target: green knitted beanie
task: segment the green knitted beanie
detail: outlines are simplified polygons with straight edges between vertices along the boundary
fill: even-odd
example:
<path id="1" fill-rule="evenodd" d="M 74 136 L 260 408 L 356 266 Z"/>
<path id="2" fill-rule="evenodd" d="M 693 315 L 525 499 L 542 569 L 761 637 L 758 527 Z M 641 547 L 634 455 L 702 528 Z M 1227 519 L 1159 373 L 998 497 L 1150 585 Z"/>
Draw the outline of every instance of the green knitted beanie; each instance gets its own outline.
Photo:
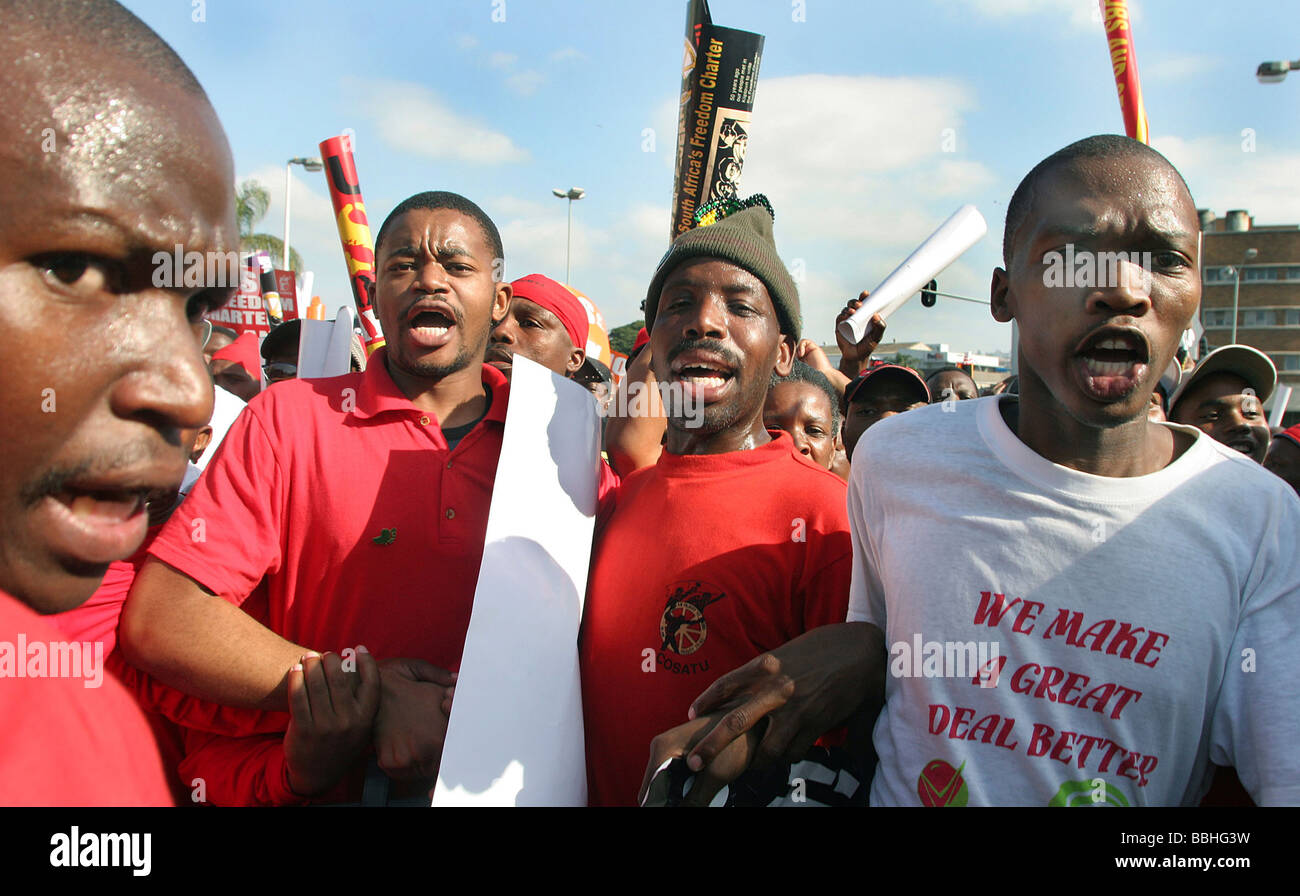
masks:
<path id="1" fill-rule="evenodd" d="M 665 280 L 684 261 L 695 258 L 715 258 L 732 263 L 748 271 L 763 282 L 771 298 L 783 334 L 790 335 L 797 341 L 801 331 L 801 312 L 796 284 L 777 253 L 772 228 L 774 216 L 765 196 L 757 194 L 742 202 L 730 200 L 702 207 L 695 216 L 696 226 L 677 237 L 657 267 L 647 292 L 645 314 L 647 330 L 652 331 L 658 304 Z"/>

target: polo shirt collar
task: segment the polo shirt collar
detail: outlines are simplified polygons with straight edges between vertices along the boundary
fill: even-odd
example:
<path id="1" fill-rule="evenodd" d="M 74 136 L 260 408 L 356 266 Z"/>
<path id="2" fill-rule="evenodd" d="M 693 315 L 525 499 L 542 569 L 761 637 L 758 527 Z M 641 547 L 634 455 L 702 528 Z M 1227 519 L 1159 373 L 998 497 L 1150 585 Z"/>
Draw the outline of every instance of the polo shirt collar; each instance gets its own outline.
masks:
<path id="1" fill-rule="evenodd" d="M 415 413 L 419 412 L 410 399 L 398 388 L 387 368 L 386 347 L 381 347 L 370 356 L 358 387 L 353 415 L 364 419 L 388 412 Z M 484 420 L 504 422 L 508 402 L 509 384 L 503 373 L 491 365 L 482 364 L 482 381 L 491 393 L 492 402 Z"/>

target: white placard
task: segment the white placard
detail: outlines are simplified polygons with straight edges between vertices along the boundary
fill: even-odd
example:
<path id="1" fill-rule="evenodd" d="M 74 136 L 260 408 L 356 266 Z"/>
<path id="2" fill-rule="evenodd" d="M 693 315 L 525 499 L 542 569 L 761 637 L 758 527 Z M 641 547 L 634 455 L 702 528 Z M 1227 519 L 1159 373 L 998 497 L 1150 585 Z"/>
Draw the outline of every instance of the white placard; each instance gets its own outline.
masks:
<path id="1" fill-rule="evenodd" d="M 298 366 L 298 377 L 303 379 L 339 376 L 351 371 L 351 343 L 355 319 L 352 309 L 344 305 L 334 321 L 301 320 Z"/>
<path id="2" fill-rule="evenodd" d="M 593 396 L 581 387 L 516 354 L 514 361 L 509 406 L 488 520 L 483 556 L 433 806 L 580 806 L 586 804 L 586 772 L 577 643 L 583 607 L 597 503 L 600 426 Z"/>
<path id="3" fill-rule="evenodd" d="M 879 314 L 885 319 L 985 235 L 988 225 L 975 206 L 969 204 L 960 208 L 929 237 L 898 267 L 875 288 L 860 308 L 849 318 L 838 325 L 839 333 L 856 344 L 863 338 L 872 315 Z"/>

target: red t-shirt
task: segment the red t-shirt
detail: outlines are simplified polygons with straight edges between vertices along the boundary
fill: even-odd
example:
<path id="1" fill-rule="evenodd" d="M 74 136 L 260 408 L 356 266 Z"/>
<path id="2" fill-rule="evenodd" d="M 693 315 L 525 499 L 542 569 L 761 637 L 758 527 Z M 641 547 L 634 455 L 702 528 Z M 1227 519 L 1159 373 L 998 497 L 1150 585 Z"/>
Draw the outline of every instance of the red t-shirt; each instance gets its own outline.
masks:
<path id="1" fill-rule="evenodd" d="M 100 586 L 88 600 L 77 608 L 44 617 L 46 621 L 61 631 L 68 641 L 103 643 L 105 669 L 135 695 L 156 738 L 156 743 L 176 799 L 187 803 L 192 796 L 190 779 L 181 779 L 175 773 L 184 753 L 180 724 L 203 730 L 243 734 L 284 731 L 288 720 L 285 714 L 242 709 L 205 701 L 165 685 L 127 663 L 116 649 L 118 624 L 124 603 L 151 545 L 161 528 L 151 527 L 142 546 L 130 558 L 112 563 Z"/>
<path id="2" fill-rule="evenodd" d="M 716 455 L 684 456 L 663 452 L 656 465 L 636 471 L 623 480 L 612 517 L 597 537 L 580 644 L 589 798 L 591 805 L 634 805 L 654 736 L 685 722 L 690 703 L 721 675 L 817 626 L 846 619 L 852 554 L 844 482 L 796 453 L 789 435 L 773 433 L 773 441 L 759 448 Z"/>
<path id="3" fill-rule="evenodd" d="M 249 612 L 284 638 L 321 652 L 365 645 L 377 659 L 414 656 L 451 671 L 458 670 L 476 586 L 508 398 L 508 384 L 498 369 L 484 364 L 481 375 L 493 398 L 485 418 L 450 451 L 436 417 L 417 409 L 392 381 L 382 349 L 373 356 L 365 372 L 324 379 L 286 381 L 260 394 L 236 420 L 208 467 L 152 545 L 150 554 Z M 216 779 L 241 782 L 226 798 L 241 802 L 294 802 L 297 798 L 282 787 L 282 749 L 261 738 L 247 738 L 242 750 L 225 742 L 203 752 L 213 760 L 206 769 L 187 758 L 182 774 L 206 778 L 211 795 Z M 192 735 L 187 739 L 197 751 L 212 740 Z"/>
<path id="4" fill-rule="evenodd" d="M 16 662 L 31 670 L 34 643 L 67 645 L 71 640 L 21 602 L 0 591 L 0 651 L 8 655 L 0 661 L 0 717 L 5 729 L 0 741 L 0 805 L 89 806 L 173 805 L 151 729 L 133 698 L 115 678 L 105 674 L 97 687 L 87 687 L 86 677 L 16 677 Z M 19 655 L 20 634 L 26 643 L 25 656 Z M 48 658 L 54 654 L 47 646 L 44 651 Z M 46 665 L 47 676 L 54 669 Z"/>

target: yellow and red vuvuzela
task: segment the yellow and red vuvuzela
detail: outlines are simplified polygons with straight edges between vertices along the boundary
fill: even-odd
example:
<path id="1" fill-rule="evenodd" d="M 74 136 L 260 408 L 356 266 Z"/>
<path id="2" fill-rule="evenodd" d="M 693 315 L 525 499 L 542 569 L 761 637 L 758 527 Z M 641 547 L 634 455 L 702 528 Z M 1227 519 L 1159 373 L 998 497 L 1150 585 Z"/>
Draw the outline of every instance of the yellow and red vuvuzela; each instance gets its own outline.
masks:
<path id="1" fill-rule="evenodd" d="M 342 135 L 320 142 L 319 147 L 346 261 L 354 298 L 363 332 L 367 356 L 386 343 L 370 301 L 368 286 L 375 281 L 374 248 L 349 137 Z"/>
<path id="2" fill-rule="evenodd" d="M 1127 135 L 1145 144 L 1149 143 L 1148 126 L 1139 78 L 1136 56 L 1129 20 L 1127 0 L 1099 0 L 1115 80 Z"/>

